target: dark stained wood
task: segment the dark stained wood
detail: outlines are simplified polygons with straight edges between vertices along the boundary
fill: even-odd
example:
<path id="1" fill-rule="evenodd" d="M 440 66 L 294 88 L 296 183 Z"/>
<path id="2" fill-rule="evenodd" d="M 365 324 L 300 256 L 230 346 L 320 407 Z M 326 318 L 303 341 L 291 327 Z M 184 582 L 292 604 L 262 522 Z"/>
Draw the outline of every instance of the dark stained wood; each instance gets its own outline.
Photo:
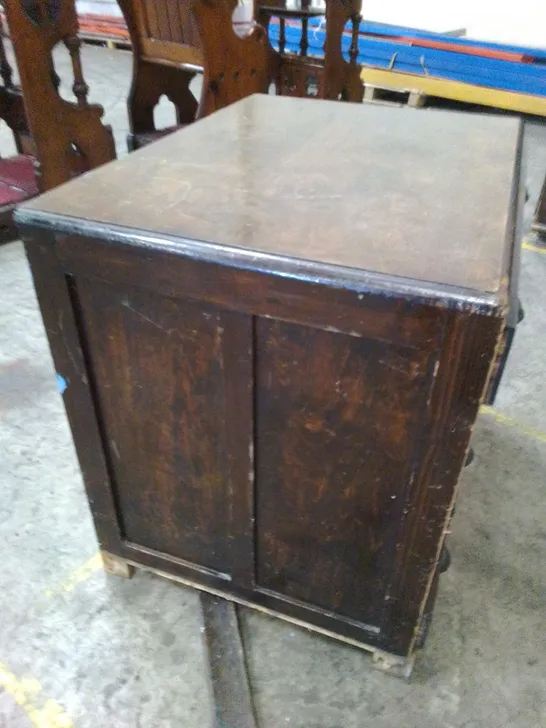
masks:
<path id="1" fill-rule="evenodd" d="M 4 4 L 17 63 L 28 123 L 37 159 L 37 178 L 40 191 L 48 190 L 80 174 L 115 158 L 115 149 L 111 129 L 102 124 L 103 107 L 87 103 L 87 86 L 83 77 L 79 53 L 78 24 L 74 4 L 69 0 L 60 0 L 52 5 L 43 0 L 27 5 L 16 0 L 7 0 Z M 58 94 L 58 85 L 53 77 L 52 52 L 56 45 L 63 42 L 71 55 L 74 77 L 73 90 L 78 102 L 72 103 L 65 100 Z"/>
<path id="2" fill-rule="evenodd" d="M 121 561 L 151 569 L 371 649 L 382 666 L 407 674 L 428 620 L 437 585 L 440 556 L 471 434 L 506 317 L 514 242 L 511 206 L 520 164 L 518 125 L 511 120 L 431 113 L 399 116 L 397 110 L 355 107 L 353 134 L 348 105 L 254 96 L 150 147 L 125 159 L 28 204 L 18 211 L 58 372 L 70 380 L 65 396 L 102 548 Z"/>
<path id="3" fill-rule="evenodd" d="M 497 356 L 490 379 L 490 383 L 484 400 L 486 404 L 493 405 L 503 376 L 505 367 L 515 335 L 516 328 L 523 316 L 523 310 L 519 296 L 519 281 L 521 250 L 521 242 L 523 238 L 524 207 L 526 198 L 525 169 L 522 158 L 523 152 L 524 126 L 522 124 L 514 171 L 512 193 L 509 208 L 507 228 L 507 238 L 513 240 L 512 250 L 505 262 L 508 273 L 509 286 L 508 305 L 505 326 L 497 352 Z"/>
<path id="4" fill-rule="evenodd" d="M 131 37 L 133 54 L 133 76 L 128 101 L 130 132 L 128 142 L 131 150 L 156 140 L 161 130 L 156 129 L 154 121 L 154 109 L 163 95 L 174 104 L 177 126 L 189 124 L 195 120 L 198 107 L 198 101 L 188 87 L 203 63 L 203 54 L 196 24 L 192 14 L 190 0 L 120 0 L 120 5 Z"/>
<path id="5" fill-rule="evenodd" d="M 469 313 L 461 315 L 452 312 L 448 317 L 433 389 L 427 402 L 427 411 L 422 439 L 422 450 L 415 462 L 414 476 L 408 484 L 407 501 L 409 506 L 405 515 L 404 531 L 400 531 L 396 544 L 397 555 L 395 573 L 388 596 L 386 620 L 391 627 L 391 639 L 398 644 L 412 644 L 416 638 L 415 626 L 419 621 L 425 607 L 421 594 L 431 588 L 455 501 L 457 480 L 452 476 L 459 473 L 464 465 L 469 444 L 469 437 L 478 412 L 504 323 L 502 318 L 489 319 Z M 408 549 L 404 544 L 412 540 L 417 547 Z"/>
<path id="6" fill-rule="evenodd" d="M 244 258 L 233 261 L 232 256 L 204 261 L 188 257 L 197 253 L 192 244 L 183 256 L 180 250 L 162 250 L 161 241 L 155 250 L 165 253 L 165 266 L 156 266 L 150 259 L 148 246 L 139 246 L 134 236 L 116 251 L 108 242 L 122 242 L 114 237 L 116 231 L 91 227 L 88 234 L 96 239 L 91 250 L 85 236 L 58 235 L 57 255 L 67 270 L 77 276 L 89 273 L 96 279 L 120 286 L 129 278 L 141 288 L 152 292 L 161 290 L 170 297 L 185 297 L 225 308 L 317 327 L 328 326 L 332 330 L 358 335 L 381 338 L 413 348 L 421 347 L 421 339 L 435 337 L 441 328 L 437 311 L 420 305 L 417 317 L 415 307 L 442 295 L 446 306 L 460 306 L 460 298 L 476 292 L 439 289 L 421 284 L 413 297 L 408 296 L 411 290 L 403 282 L 379 276 L 370 276 L 368 280 L 363 274 L 346 269 L 323 267 L 321 278 L 317 281 L 317 267 L 289 267 L 290 260 L 272 259 L 266 267 L 266 260 L 254 256 L 254 264 L 259 263 L 260 271 L 246 269 L 249 264 Z M 360 295 L 388 289 L 397 299 L 396 303 L 376 298 L 369 312 L 363 312 Z M 309 298 L 309 283 L 329 285 L 331 289 L 328 301 Z M 474 295 L 473 306 L 488 311 L 496 298 L 478 298 Z M 240 268 L 236 280 L 223 269 L 224 265 Z M 54 219 L 55 228 L 61 229 L 60 220 Z M 109 234 L 108 241 L 100 240 L 101 234 Z"/>
<path id="7" fill-rule="evenodd" d="M 256 347 L 256 431 L 258 472 L 256 477 L 257 585 L 380 628 L 396 552 L 394 548 L 403 510 L 407 507 L 405 490 L 412 474 L 416 447 L 422 437 L 424 415 L 422 405 L 428 398 L 439 339 L 422 339 L 422 349 L 408 349 L 368 339 L 258 319 Z"/>
<path id="8" fill-rule="evenodd" d="M 112 473 L 101 425 L 95 411 L 95 394 L 90 369 L 86 364 L 83 348 L 85 344 L 77 332 L 82 330 L 77 301 L 73 296 L 74 284 L 73 278 L 64 274 L 53 252 L 54 242 L 53 235 L 42 232 L 40 242 L 26 248 L 43 319 L 57 372 L 61 374 L 66 385 L 63 397 L 88 495 L 93 512 L 95 526 L 100 547 L 114 554 L 120 554 L 121 536 L 116 498 L 112 485 Z"/>
<path id="9" fill-rule="evenodd" d="M 183 43 L 183 35 L 180 10 L 179 7 L 171 2 L 167 2 L 166 5 L 168 21 L 169 34 L 173 42 L 178 43 Z"/>
<path id="10" fill-rule="evenodd" d="M 158 37 L 161 39 L 167 38 L 171 41 L 172 37 L 168 15 L 168 9 L 165 0 L 153 0 L 156 7 L 156 12 L 158 27 Z"/>
<path id="11" fill-rule="evenodd" d="M 227 364 L 226 342 L 237 341 L 237 329 L 246 325 L 244 317 L 214 308 L 162 297 L 135 289 L 121 296 L 116 288 L 82 280 L 76 287 L 87 345 L 95 377 L 122 520 L 121 525 L 124 538 L 145 547 L 185 559 L 222 574 L 229 574 L 233 561 L 228 549 L 240 532 L 232 517 L 237 513 L 245 518 L 241 527 L 246 530 L 249 508 L 236 511 L 236 505 L 229 495 L 241 481 L 224 476 L 241 463 L 248 481 L 248 466 L 241 454 L 247 454 L 252 431 L 220 429 L 216 424 L 229 421 L 230 408 L 245 407 L 232 387 L 242 381 Z M 251 401 L 247 396 L 246 408 L 251 410 Z"/>
<path id="12" fill-rule="evenodd" d="M 403 109 L 328 103 L 256 95 L 158 142 L 158 146 L 79 179 L 71 187 L 70 201 L 61 190 L 34 204 L 39 210 L 162 234 L 172 240 L 180 238 L 304 260 L 492 292 L 498 291 L 505 265 L 503 244 L 512 192 L 513 148 L 518 144 L 519 124 L 515 119 L 483 117 L 436 111 L 423 114 L 406 113 Z M 105 187 L 113 191 L 110 201 L 104 194 Z M 499 148 L 498 139 L 511 141 Z M 474 241 L 470 249 L 460 241 Z M 126 194 L 128 178 L 132 183 Z"/>

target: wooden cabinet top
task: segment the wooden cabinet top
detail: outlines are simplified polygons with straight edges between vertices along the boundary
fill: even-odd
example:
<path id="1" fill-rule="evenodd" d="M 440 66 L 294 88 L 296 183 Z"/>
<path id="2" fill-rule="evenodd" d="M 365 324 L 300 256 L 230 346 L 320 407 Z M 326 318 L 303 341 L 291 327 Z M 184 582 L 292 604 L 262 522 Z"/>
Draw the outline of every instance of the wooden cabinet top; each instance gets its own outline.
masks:
<path id="1" fill-rule="evenodd" d="M 190 256 L 216 253 L 220 259 L 246 259 L 259 267 L 260 259 L 292 266 L 308 261 L 317 273 L 340 266 L 353 275 L 365 272 L 415 281 L 496 295 L 503 289 L 510 246 L 510 212 L 514 195 L 513 174 L 519 142 L 519 122 L 515 119 L 437 111 L 418 111 L 271 96 L 252 96 L 138 152 L 100 168 L 25 205 L 17 215 L 22 224 L 54 225 L 57 229 L 105 237 L 117 229 L 130 238 L 148 238 L 148 243 Z"/>

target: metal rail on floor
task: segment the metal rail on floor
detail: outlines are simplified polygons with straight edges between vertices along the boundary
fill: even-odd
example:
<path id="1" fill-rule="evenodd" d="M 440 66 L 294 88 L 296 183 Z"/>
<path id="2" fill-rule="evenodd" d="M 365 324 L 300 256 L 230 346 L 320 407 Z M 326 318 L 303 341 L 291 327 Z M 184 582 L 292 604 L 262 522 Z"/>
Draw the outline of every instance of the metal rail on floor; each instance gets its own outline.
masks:
<path id="1" fill-rule="evenodd" d="M 207 652 L 209 673 L 214 706 L 213 728 L 257 728 L 256 716 L 246 666 L 244 648 L 239 628 L 236 604 L 217 596 L 202 592 L 200 596 L 204 627 L 204 635 Z"/>

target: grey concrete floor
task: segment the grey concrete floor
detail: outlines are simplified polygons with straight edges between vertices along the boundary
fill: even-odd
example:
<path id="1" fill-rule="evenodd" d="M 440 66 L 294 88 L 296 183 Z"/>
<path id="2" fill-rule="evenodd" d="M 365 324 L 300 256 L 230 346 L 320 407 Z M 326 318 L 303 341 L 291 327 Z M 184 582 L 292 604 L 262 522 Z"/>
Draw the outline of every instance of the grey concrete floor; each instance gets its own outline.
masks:
<path id="1" fill-rule="evenodd" d="M 209 724 L 210 712 L 197 596 L 192 590 L 139 571 L 131 582 L 104 574 L 99 565 L 97 544 L 22 245 L 13 243 L 0 248 L 0 632 L 0 728 L 175 728 L 202 728 Z M 538 728 L 546 725 L 546 324 L 546 249 L 527 235 L 522 256 L 521 294 L 527 315 L 519 330 L 495 409 L 482 413 L 474 436 L 475 462 L 466 469 L 450 541 L 454 564 L 442 579 L 433 625 L 425 650 L 419 656 L 409 684 L 372 670 L 369 654 L 247 610 L 241 610 L 244 638 L 261 727 L 266 728 L 396 728 Z M 125 105 L 131 67 L 131 54 L 88 47 L 83 56 L 93 98 L 103 104 L 122 152 L 127 128 Z M 528 223 L 546 167 L 546 135 L 540 126 L 529 126 L 526 135 L 527 178 L 531 196 L 525 212 Z M 2 154 L 9 153 L 9 139 L 4 129 L 0 135 Z M 58 69 L 66 80 L 67 58 L 58 56 Z"/>

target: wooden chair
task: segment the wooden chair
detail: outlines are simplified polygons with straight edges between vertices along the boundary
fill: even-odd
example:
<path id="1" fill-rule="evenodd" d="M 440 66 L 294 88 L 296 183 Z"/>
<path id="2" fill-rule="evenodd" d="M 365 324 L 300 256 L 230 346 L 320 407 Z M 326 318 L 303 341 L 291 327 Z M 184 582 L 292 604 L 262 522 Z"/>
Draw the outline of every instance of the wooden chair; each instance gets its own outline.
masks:
<path id="1" fill-rule="evenodd" d="M 130 131 L 128 146 L 130 151 L 140 147 L 181 126 L 194 122 L 199 104 L 188 86 L 203 65 L 203 56 L 197 26 L 191 12 L 190 0 L 118 0 L 125 18 L 131 38 L 133 51 L 133 79 L 128 101 Z M 157 130 L 154 121 L 154 110 L 163 94 L 174 104 L 176 115 L 176 126 Z"/>
<path id="2" fill-rule="evenodd" d="M 29 134 L 21 89 L 13 84 L 13 74 L 12 69 L 7 59 L 1 35 L 0 38 L 0 74 L 2 81 L 0 88 L 0 117 L 12 131 L 17 154 L 10 157 L 0 158 L 0 244 L 16 239 L 16 232 L 13 222 L 13 212 L 18 203 L 38 194 L 38 189 L 35 178 L 34 169 L 33 145 Z"/>
<path id="3" fill-rule="evenodd" d="M 46 191 L 80 174 L 115 158 L 115 148 L 111 129 L 102 124 L 103 108 L 87 102 L 88 87 L 83 78 L 80 56 L 77 16 L 73 0 L 5 0 L 5 9 L 19 73 L 28 124 L 36 153 L 35 171 L 38 190 Z M 62 41 L 71 56 L 74 78 L 72 89 L 76 98 L 75 102 L 66 101 L 59 94 L 60 79 L 55 71 L 52 51 Z"/>
<path id="4" fill-rule="evenodd" d="M 316 97 L 326 99 L 361 102 L 363 97 L 363 87 L 357 62 L 358 48 L 358 35 L 361 16 L 361 0 L 326 0 L 324 9 L 313 5 L 307 0 L 300 0 L 289 5 L 286 0 L 254 0 L 255 16 L 268 32 L 271 19 L 276 18 L 279 24 L 279 39 L 278 48 L 281 59 L 276 84 L 278 94 L 302 97 Z M 323 59 L 309 54 L 309 19 L 322 15 L 326 17 L 324 52 Z M 286 53 L 286 22 L 293 19 L 300 20 L 302 32 L 298 53 Z M 343 56 L 342 43 L 345 26 L 349 21 L 353 30 L 347 59 Z"/>
<path id="5" fill-rule="evenodd" d="M 204 74 L 202 94 L 196 118 L 201 118 L 217 110 L 254 93 L 268 94 L 270 85 L 278 74 L 279 57 L 270 45 L 266 30 L 256 23 L 245 37 L 240 37 L 235 33 L 232 22 L 233 11 L 237 5 L 237 0 L 193 0 L 192 7 L 195 19 L 202 41 L 204 60 Z"/>

